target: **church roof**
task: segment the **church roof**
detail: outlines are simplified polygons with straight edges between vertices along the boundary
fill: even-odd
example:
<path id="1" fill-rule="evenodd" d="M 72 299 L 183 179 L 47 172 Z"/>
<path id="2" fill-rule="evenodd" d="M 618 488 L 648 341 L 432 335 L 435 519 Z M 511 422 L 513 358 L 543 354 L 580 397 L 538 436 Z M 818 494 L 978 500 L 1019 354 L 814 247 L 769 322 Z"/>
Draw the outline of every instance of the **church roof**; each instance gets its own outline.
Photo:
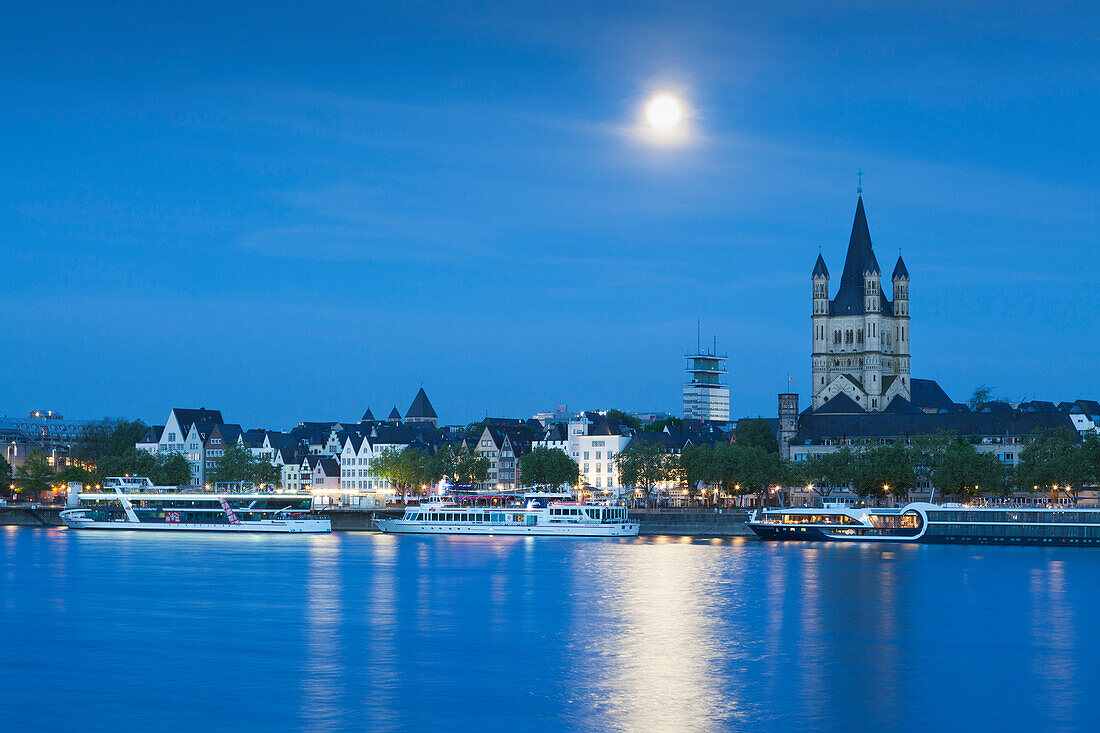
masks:
<path id="1" fill-rule="evenodd" d="M 954 411 L 955 404 L 935 380 L 911 378 L 910 385 L 911 401 L 913 405 L 923 410 L 931 409 L 948 412 Z"/>
<path id="2" fill-rule="evenodd" d="M 369 407 L 368 407 L 362 417 L 361 422 L 370 422 L 375 420 L 372 412 Z"/>
<path id="3" fill-rule="evenodd" d="M 822 277 L 827 278 L 829 277 L 829 273 L 822 255 L 821 256 L 820 252 L 816 262 L 811 277 L 816 278 Z"/>
<path id="4" fill-rule="evenodd" d="M 433 419 L 438 417 L 427 396 L 422 386 L 415 397 L 409 409 L 406 414 L 406 419 L 418 419 L 431 418 Z"/>
<path id="5" fill-rule="evenodd" d="M 881 275 L 881 270 L 873 251 L 870 253 L 863 270 L 863 275 Z"/>
<path id="6" fill-rule="evenodd" d="M 401 416 L 395 405 L 389 415 L 388 420 L 392 420 L 401 421 Z"/>
<path id="7" fill-rule="evenodd" d="M 909 280 L 910 277 L 900 253 L 892 275 L 892 280 Z"/>
<path id="8" fill-rule="evenodd" d="M 861 414 L 867 412 L 853 400 L 845 394 L 841 393 L 828 400 L 825 404 L 813 411 L 813 414 Z"/>
<path id="9" fill-rule="evenodd" d="M 922 411 L 916 407 L 909 401 L 900 395 L 896 395 L 882 412 L 889 414 L 907 414 L 922 413 Z"/>
<path id="10" fill-rule="evenodd" d="M 861 195 L 859 197 L 840 285 L 836 297 L 831 301 L 830 315 L 858 315 L 864 313 L 864 272 L 871 272 L 877 274 L 881 272 L 873 251 Z M 892 315 L 892 305 L 881 292 L 881 312 L 886 315 Z"/>

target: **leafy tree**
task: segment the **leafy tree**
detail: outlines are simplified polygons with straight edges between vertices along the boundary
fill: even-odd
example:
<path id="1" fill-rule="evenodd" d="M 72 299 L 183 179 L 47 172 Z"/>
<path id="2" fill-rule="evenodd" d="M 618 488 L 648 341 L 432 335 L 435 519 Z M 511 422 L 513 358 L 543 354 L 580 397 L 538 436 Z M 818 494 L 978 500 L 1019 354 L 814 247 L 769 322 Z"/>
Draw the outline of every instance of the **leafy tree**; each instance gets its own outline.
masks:
<path id="1" fill-rule="evenodd" d="M 956 437 L 956 433 L 940 430 L 933 434 L 915 436 L 910 442 L 911 459 L 917 480 L 935 485 L 935 476 L 943 461 L 948 447 Z"/>
<path id="2" fill-rule="evenodd" d="M 105 456 L 119 456 L 134 448 L 136 443 L 148 432 L 148 426 L 142 420 L 129 420 L 122 418 L 104 418 L 89 425 L 80 440 L 74 447 L 74 456 L 82 462 L 95 465 Z"/>
<path id="3" fill-rule="evenodd" d="M 222 456 L 214 462 L 214 466 L 207 474 L 208 483 L 253 482 L 255 478 L 255 458 L 248 447 L 239 443 L 235 443 L 225 448 Z"/>
<path id="4" fill-rule="evenodd" d="M 519 461 L 520 477 L 522 484 L 529 486 L 544 485 L 554 487 L 576 484 L 579 478 L 579 469 L 577 464 L 562 450 L 555 448 L 537 447 L 530 452 L 522 456 Z"/>
<path id="5" fill-rule="evenodd" d="M 973 411 L 977 412 L 984 408 L 992 399 L 991 395 L 992 391 L 988 385 L 980 385 L 975 389 L 967 403 L 969 408 Z"/>
<path id="6" fill-rule="evenodd" d="M 763 498 L 765 494 L 772 486 L 783 483 L 792 476 L 791 471 L 780 458 L 777 452 L 773 453 L 758 445 L 731 444 L 718 444 L 714 450 L 715 469 L 719 485 L 727 492 L 737 494 L 756 494 Z"/>
<path id="7" fill-rule="evenodd" d="M 876 446 L 866 449 L 855 455 L 856 470 L 853 485 L 858 496 L 880 498 L 889 494 L 900 499 L 906 498 L 911 490 L 916 487 L 917 477 L 913 462 L 913 454 L 902 441 L 897 441 L 888 446 Z"/>
<path id="8" fill-rule="evenodd" d="M 14 480 L 18 491 L 26 495 L 33 500 L 39 500 L 42 494 L 51 490 L 51 485 L 55 477 L 55 473 L 40 450 L 33 450 L 24 463 L 15 469 Z"/>
<path id="9" fill-rule="evenodd" d="M 163 456 L 153 454 L 130 446 L 129 450 L 117 455 L 104 455 L 98 460 L 96 474 L 100 481 L 105 478 L 116 476 L 146 476 L 155 481 L 154 477 L 158 460 L 163 460 Z"/>
<path id="10" fill-rule="evenodd" d="M 696 445 L 692 444 L 684 447 L 678 460 L 680 477 L 689 494 L 689 498 L 693 500 L 700 484 L 707 486 L 713 486 L 718 484 L 714 449 L 709 445 Z"/>
<path id="11" fill-rule="evenodd" d="M 279 485 L 281 478 L 280 470 L 268 462 L 255 456 L 249 447 L 239 442 L 225 448 L 223 455 L 218 458 L 208 475 L 209 483 L 245 482 L 260 485 Z M 187 460 L 179 456 L 185 465 Z"/>
<path id="12" fill-rule="evenodd" d="M 409 447 L 404 449 L 388 448 L 372 460 L 368 471 L 373 476 L 387 480 L 395 489 L 401 492 L 403 498 L 410 492 L 418 493 L 428 479 L 428 459 L 419 448 Z"/>
<path id="13" fill-rule="evenodd" d="M 0 455 L 0 493 L 7 493 L 12 483 L 12 478 L 11 467 L 4 456 Z"/>
<path id="14" fill-rule="evenodd" d="M 962 438 L 955 438 L 948 445 L 934 476 L 934 485 L 949 495 L 953 495 L 965 500 L 980 494 L 984 491 L 999 492 L 1004 488 L 1004 472 L 999 460 L 992 454 L 979 455 L 969 441 Z"/>
<path id="15" fill-rule="evenodd" d="M 189 484 L 192 478 L 191 466 L 183 454 L 173 452 L 166 454 L 159 454 L 154 457 L 154 464 L 151 473 L 147 474 L 155 484 L 165 486 L 179 486 Z"/>
<path id="16" fill-rule="evenodd" d="M 1091 440 L 1083 446 L 1077 444 L 1074 434 L 1064 427 L 1038 433 L 1035 438 L 1021 453 L 1018 477 L 1024 487 L 1050 492 L 1053 500 L 1060 491 L 1067 491 L 1075 496 L 1081 485 L 1094 476 L 1095 471 L 1089 457 L 1096 448 Z"/>
<path id="17" fill-rule="evenodd" d="M 636 443 L 632 442 L 614 458 L 619 474 L 620 485 L 629 488 L 638 488 L 643 491 L 646 507 L 650 506 L 652 491 L 657 484 L 667 479 L 670 472 L 667 448 L 658 443 Z"/>
<path id="18" fill-rule="evenodd" d="M 62 469 L 56 474 L 55 481 L 60 484 L 65 484 L 78 482 L 87 485 L 96 484 L 96 478 L 95 474 L 79 466 L 71 465 Z"/>
<path id="19" fill-rule="evenodd" d="M 739 421 L 734 434 L 734 442 L 738 445 L 744 447 L 757 447 L 767 452 L 778 453 L 778 445 L 775 435 L 766 420 L 762 418 L 752 418 Z"/>
<path id="20" fill-rule="evenodd" d="M 488 419 L 471 423 L 466 426 L 465 431 L 465 435 L 467 438 L 478 439 L 483 433 L 485 428 L 488 423 Z"/>
<path id="21" fill-rule="evenodd" d="M 815 455 L 806 460 L 801 468 L 800 475 L 801 479 L 813 486 L 813 490 L 824 499 L 837 489 L 851 487 L 856 479 L 856 458 L 850 448 L 844 447 L 831 453 Z"/>
<path id="22" fill-rule="evenodd" d="M 606 417 L 617 420 L 621 423 L 627 425 L 636 431 L 641 429 L 641 421 L 635 416 L 618 409 L 610 409 L 606 411 Z"/>
<path id="23" fill-rule="evenodd" d="M 646 431 L 663 432 L 666 427 L 681 427 L 683 423 L 682 419 L 674 417 L 669 417 L 662 420 L 660 420 L 644 425 L 642 429 Z"/>
<path id="24" fill-rule="evenodd" d="M 488 459 L 481 457 L 464 445 L 460 446 L 444 445 L 425 463 L 425 482 L 433 484 L 445 479 L 453 486 L 466 485 L 472 486 L 485 480 L 489 463 Z"/>

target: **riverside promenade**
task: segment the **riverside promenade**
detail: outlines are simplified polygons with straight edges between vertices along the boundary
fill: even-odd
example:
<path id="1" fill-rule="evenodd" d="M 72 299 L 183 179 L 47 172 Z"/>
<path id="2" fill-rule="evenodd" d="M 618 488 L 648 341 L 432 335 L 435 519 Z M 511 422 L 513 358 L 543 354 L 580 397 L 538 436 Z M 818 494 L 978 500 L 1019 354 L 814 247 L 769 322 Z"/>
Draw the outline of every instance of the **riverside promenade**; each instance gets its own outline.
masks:
<path id="1" fill-rule="evenodd" d="M 660 509 L 630 509 L 630 518 L 640 523 L 640 535 L 668 535 L 702 537 L 722 537 L 755 536 L 746 525 L 748 513 L 741 510 L 719 510 L 704 508 L 664 508 Z M 392 509 L 371 511 L 350 509 L 326 509 L 317 513 L 330 519 L 334 531 L 369 531 L 375 529 L 374 518 L 399 518 L 403 513 L 404 509 Z"/>
<path id="2" fill-rule="evenodd" d="M 748 513 L 738 510 L 719 510 L 702 508 L 631 509 L 630 517 L 640 522 L 640 536 L 666 535 L 698 537 L 725 537 L 754 536 L 746 525 Z M 334 531 L 377 531 L 373 521 L 377 518 L 397 518 L 403 514 L 404 509 L 370 510 L 348 509 L 327 509 L 318 512 L 318 516 L 330 518 Z M 64 507 L 52 506 L 11 506 L 0 508 L 0 526 L 62 527 L 59 513 Z"/>

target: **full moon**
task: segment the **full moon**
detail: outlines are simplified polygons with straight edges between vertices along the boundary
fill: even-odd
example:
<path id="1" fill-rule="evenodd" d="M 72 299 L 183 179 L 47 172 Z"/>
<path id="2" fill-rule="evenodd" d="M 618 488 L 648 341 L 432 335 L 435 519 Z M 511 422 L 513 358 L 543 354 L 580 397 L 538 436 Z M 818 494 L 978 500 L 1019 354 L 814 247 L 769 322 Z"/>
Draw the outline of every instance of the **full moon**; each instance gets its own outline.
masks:
<path id="1" fill-rule="evenodd" d="M 679 124 L 683 117 L 683 107 L 679 100 L 667 94 L 663 94 L 653 97 L 645 106 L 645 117 L 649 125 L 658 130 L 667 131 Z"/>

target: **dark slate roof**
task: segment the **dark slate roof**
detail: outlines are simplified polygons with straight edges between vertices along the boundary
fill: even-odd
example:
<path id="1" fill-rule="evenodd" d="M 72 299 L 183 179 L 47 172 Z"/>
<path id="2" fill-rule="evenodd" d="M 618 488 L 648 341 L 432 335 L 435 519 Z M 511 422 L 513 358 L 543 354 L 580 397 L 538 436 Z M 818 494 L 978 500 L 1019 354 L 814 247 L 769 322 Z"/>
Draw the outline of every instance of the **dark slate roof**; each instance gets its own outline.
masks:
<path id="1" fill-rule="evenodd" d="M 371 422 L 375 420 L 372 412 L 369 407 L 368 407 L 361 419 L 361 422 Z"/>
<path id="2" fill-rule="evenodd" d="M 881 393 L 884 394 L 888 391 L 891 385 L 896 381 L 897 377 L 896 375 L 887 375 L 882 377 L 881 384 Z"/>
<path id="3" fill-rule="evenodd" d="M 352 448 L 356 453 L 360 450 L 364 440 L 364 436 L 356 433 L 347 435 L 344 441 L 344 445 L 346 445 L 349 440 Z"/>
<path id="4" fill-rule="evenodd" d="M 822 255 L 820 252 L 811 275 L 812 278 L 817 278 L 822 277 L 827 278 L 829 277 L 829 273 Z"/>
<path id="5" fill-rule="evenodd" d="M 651 431 L 639 431 L 630 437 L 629 445 L 640 445 L 655 444 L 660 445 L 673 452 L 680 452 L 683 448 L 685 443 L 677 437 L 665 432 Z"/>
<path id="6" fill-rule="evenodd" d="M 406 419 L 435 419 L 438 417 L 427 396 L 422 386 L 415 397 L 409 409 L 406 414 Z"/>
<path id="7" fill-rule="evenodd" d="M 898 259 L 892 274 L 892 280 L 904 280 L 908 281 L 910 277 L 900 253 Z"/>
<path id="8" fill-rule="evenodd" d="M 379 425 L 374 430 L 372 436 L 372 444 L 388 444 L 395 445 L 402 444 L 407 445 L 413 443 L 417 436 L 417 432 L 411 427 L 407 425 Z"/>
<path id="9" fill-rule="evenodd" d="M 244 432 L 240 424 L 224 424 L 217 427 L 223 439 L 223 445 L 228 446 L 236 444 Z"/>
<path id="10" fill-rule="evenodd" d="M 921 413 L 922 411 L 913 405 L 910 401 L 899 395 L 896 395 L 882 412 L 889 414 Z"/>
<path id="11" fill-rule="evenodd" d="M 900 414 L 880 413 L 844 414 L 823 414 L 819 411 L 800 417 L 798 434 L 793 442 L 799 444 L 819 442 L 825 439 L 891 438 L 933 434 L 939 431 L 953 432 L 963 436 L 1025 436 L 1040 430 L 1061 427 L 1073 429 L 1072 421 L 1065 412 L 1027 412 L 1015 410 L 993 412 L 909 413 Z"/>
<path id="12" fill-rule="evenodd" d="M 1100 402 L 1093 400 L 1078 400 L 1073 404 L 1085 414 L 1091 417 L 1095 417 L 1100 416 Z"/>
<path id="13" fill-rule="evenodd" d="M 830 311 L 832 315 L 863 314 L 863 300 L 864 290 L 863 273 L 868 259 L 872 254 L 872 245 L 861 196 L 859 197 L 840 285 L 836 296 L 831 303 Z"/>
<path id="14" fill-rule="evenodd" d="M 1029 412 L 1052 412 L 1057 411 L 1057 408 L 1053 402 L 1033 400 L 1019 405 L 1019 409 L 1028 411 Z"/>
<path id="15" fill-rule="evenodd" d="M 621 425 L 617 419 L 611 418 L 604 416 L 599 424 L 588 434 L 593 435 L 624 435 L 625 433 Z"/>
<path id="16" fill-rule="evenodd" d="M 561 423 L 551 423 L 545 430 L 542 437 L 542 441 L 553 442 L 564 442 L 568 441 L 568 425 Z"/>
<path id="17" fill-rule="evenodd" d="M 863 271 L 863 275 L 874 275 L 876 276 L 881 275 L 881 270 L 877 261 L 877 259 L 872 250 L 868 256 Z"/>
<path id="18" fill-rule="evenodd" d="M 329 457 L 322 457 L 318 462 L 323 472 L 327 476 L 340 476 L 340 464 L 336 459 Z"/>
<path id="19" fill-rule="evenodd" d="M 1004 413 L 1011 412 L 1013 409 L 1012 405 L 1007 402 L 997 400 L 999 401 L 992 401 L 985 404 L 980 411 L 984 413 Z"/>
<path id="20" fill-rule="evenodd" d="M 389 415 L 388 420 L 401 420 L 401 415 L 395 405 Z"/>
<path id="21" fill-rule="evenodd" d="M 813 411 L 813 414 L 837 414 L 866 413 L 866 411 L 857 403 L 845 394 L 841 393 L 828 400 L 825 404 Z"/>
<path id="22" fill-rule="evenodd" d="M 934 380 L 912 378 L 910 382 L 910 389 L 911 401 L 913 405 L 923 410 L 930 409 L 949 411 L 955 411 L 955 404 Z"/>
<path id="23" fill-rule="evenodd" d="M 139 442 L 144 443 L 158 443 L 162 435 L 165 426 L 161 425 L 162 426 L 150 426 L 146 433 Z"/>
<path id="24" fill-rule="evenodd" d="M 183 430 L 187 430 L 192 424 L 197 423 L 219 424 L 224 422 L 220 410 L 208 410 L 204 408 L 196 409 L 174 408 L 173 412 L 175 413 L 177 420 Z"/>
<path id="25" fill-rule="evenodd" d="M 242 433 L 246 445 L 252 448 L 258 448 L 262 446 L 268 431 L 261 429 L 251 429 Z"/>

